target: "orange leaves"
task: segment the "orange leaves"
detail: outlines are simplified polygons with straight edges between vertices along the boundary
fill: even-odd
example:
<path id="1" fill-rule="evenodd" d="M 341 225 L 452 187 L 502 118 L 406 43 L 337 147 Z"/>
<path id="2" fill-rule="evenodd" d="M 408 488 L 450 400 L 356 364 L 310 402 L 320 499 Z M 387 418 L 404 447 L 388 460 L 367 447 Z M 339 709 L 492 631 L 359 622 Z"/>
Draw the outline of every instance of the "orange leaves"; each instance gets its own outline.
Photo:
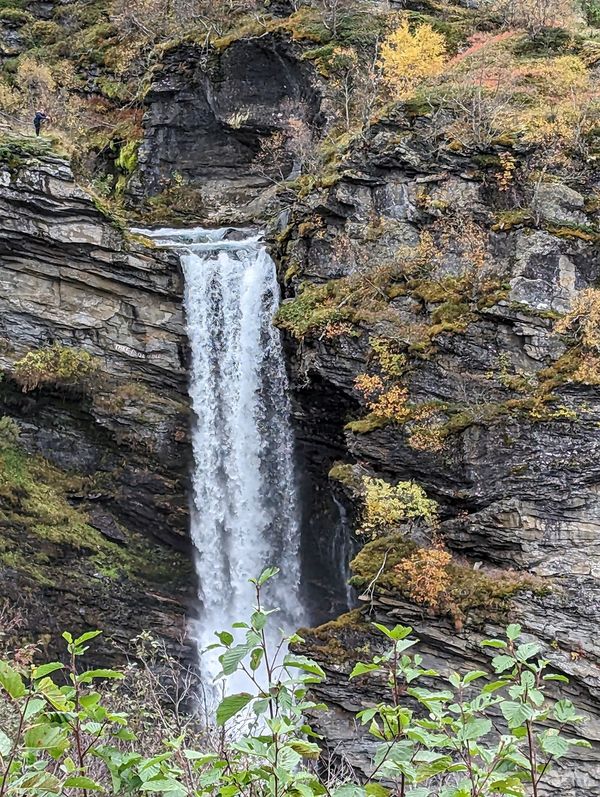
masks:
<path id="1" fill-rule="evenodd" d="M 558 321 L 554 330 L 559 333 L 568 333 L 574 336 L 577 342 L 582 344 L 585 348 L 600 351 L 600 290 L 595 288 L 587 288 L 579 293 L 574 301 L 570 312 Z"/>
<path id="2" fill-rule="evenodd" d="M 399 423 L 406 421 L 410 415 L 410 410 L 407 404 L 408 390 L 403 386 L 396 384 L 386 387 L 381 377 L 374 375 L 360 374 L 355 381 L 355 386 L 365 397 L 369 410 L 379 417 Z"/>
<path id="3" fill-rule="evenodd" d="M 451 579 L 447 566 L 452 562 L 452 556 L 444 547 L 442 543 L 437 542 L 432 547 L 419 549 L 410 556 L 399 563 L 395 568 L 396 572 L 404 578 L 404 588 L 408 597 L 416 603 L 434 608 L 438 608 L 442 597 L 448 589 Z"/>

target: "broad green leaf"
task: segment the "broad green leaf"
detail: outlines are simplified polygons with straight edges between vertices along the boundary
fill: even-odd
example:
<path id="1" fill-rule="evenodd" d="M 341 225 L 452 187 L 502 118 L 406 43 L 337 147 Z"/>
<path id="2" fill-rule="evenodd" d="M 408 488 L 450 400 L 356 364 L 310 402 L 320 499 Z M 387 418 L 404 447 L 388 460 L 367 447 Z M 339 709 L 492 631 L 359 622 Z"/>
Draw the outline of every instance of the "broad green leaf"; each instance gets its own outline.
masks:
<path id="1" fill-rule="evenodd" d="M 88 777 L 84 776 L 70 776 L 65 780 L 64 785 L 65 788 L 75 788 L 86 789 L 92 791 L 104 791 L 103 787 L 95 781 Z"/>
<path id="2" fill-rule="evenodd" d="M 508 724 L 511 729 L 519 727 L 525 722 L 533 717 L 533 711 L 528 705 L 521 703 L 509 701 L 503 701 L 500 705 L 502 713 Z"/>
<path id="3" fill-rule="evenodd" d="M 522 627 L 518 624 L 509 624 L 506 629 L 506 635 L 509 640 L 513 641 L 517 639 L 521 635 Z"/>
<path id="4" fill-rule="evenodd" d="M 45 797 L 49 795 L 58 794 L 62 794 L 62 787 L 60 782 L 57 777 L 47 772 L 42 771 L 34 773 L 28 773 L 14 784 L 14 793 L 20 793 L 28 797 L 30 797 L 35 794 Z"/>
<path id="5" fill-rule="evenodd" d="M 409 636 L 413 629 L 407 626 L 398 625 L 391 629 L 384 625 L 377 623 L 371 624 L 386 636 L 393 641 L 399 641 Z"/>
<path id="6" fill-rule="evenodd" d="M 283 770 L 291 773 L 299 764 L 301 760 L 301 757 L 289 744 L 279 750 L 277 756 L 277 766 L 278 770 Z"/>
<path id="7" fill-rule="evenodd" d="M 582 719 L 580 715 L 578 715 L 573 704 L 570 700 L 564 699 L 557 702 L 554 707 L 553 714 L 556 720 L 561 723 L 572 722 Z"/>
<path id="8" fill-rule="evenodd" d="M 47 750 L 53 757 L 57 757 L 63 753 L 69 746 L 69 741 L 65 730 L 50 725 L 46 723 L 41 723 L 32 727 L 28 728 L 23 737 L 23 743 L 24 747 L 32 750 Z"/>
<path id="9" fill-rule="evenodd" d="M 50 677 L 45 677 L 36 682 L 36 687 L 37 693 L 42 694 L 54 708 L 60 711 L 66 711 L 73 707 L 72 706 L 65 695 Z"/>
<path id="10" fill-rule="evenodd" d="M 537 655 L 540 651 L 540 646 L 536 643 L 526 643 L 517 647 L 516 654 L 515 654 L 518 661 L 525 662 Z"/>
<path id="11" fill-rule="evenodd" d="M 559 674 L 550 674 L 543 676 L 543 681 L 555 681 L 563 683 L 569 683 L 569 678 L 563 675 Z"/>
<path id="12" fill-rule="evenodd" d="M 0 756 L 4 757 L 8 756 L 12 748 L 12 743 L 9 737 L 0 729 Z"/>
<path id="13" fill-rule="evenodd" d="M 221 632 L 215 632 L 221 644 L 229 646 L 233 643 L 234 639 L 233 635 L 227 631 L 223 631 Z"/>
<path id="14" fill-rule="evenodd" d="M 45 700 L 39 698 L 35 698 L 28 701 L 27 706 L 24 712 L 24 716 L 27 721 L 32 718 L 41 712 L 45 708 L 46 704 Z"/>
<path id="15" fill-rule="evenodd" d="M 570 746 L 569 742 L 566 738 L 561 736 L 555 731 L 549 731 L 539 736 L 539 743 L 541 748 L 545 754 L 557 759 L 563 757 L 568 754 Z"/>
<path id="16" fill-rule="evenodd" d="M 251 624 L 254 629 L 258 631 L 262 630 L 266 624 L 267 620 L 267 615 L 261 611 L 257 611 L 252 614 L 251 620 Z"/>
<path id="17" fill-rule="evenodd" d="M 101 698 L 100 694 L 97 692 L 92 692 L 80 696 L 80 705 L 85 708 L 89 709 L 98 704 Z"/>
<path id="18" fill-rule="evenodd" d="M 32 678 L 36 680 L 48 675 L 55 671 L 64 669 L 64 665 L 59 662 L 53 662 L 45 664 L 38 667 L 34 667 L 32 673 Z"/>
<path id="19" fill-rule="evenodd" d="M 255 714 L 258 716 L 264 713 L 268 708 L 270 703 L 270 699 L 267 698 L 263 699 L 259 699 L 255 700 L 252 707 Z"/>
<path id="20" fill-rule="evenodd" d="M 124 673 L 110 669 L 96 669 L 83 672 L 77 679 L 82 683 L 89 683 L 96 679 L 112 679 L 119 680 L 125 678 Z"/>
<path id="21" fill-rule="evenodd" d="M 515 664 L 515 659 L 511 656 L 502 654 L 502 655 L 495 656 L 492 660 L 492 665 L 496 673 L 501 673 L 505 671 L 513 668 Z"/>
<path id="22" fill-rule="evenodd" d="M 90 631 L 86 632 L 74 640 L 74 646 L 80 646 L 84 644 L 84 643 L 93 639 L 102 634 L 102 631 L 98 630 L 93 630 L 95 631 Z"/>
<path id="23" fill-rule="evenodd" d="M 267 581 L 275 576 L 280 572 L 278 567 L 269 567 L 264 570 L 258 579 L 257 583 L 259 587 L 260 586 L 264 585 Z"/>
<path id="24" fill-rule="evenodd" d="M 160 776 L 145 782 L 139 787 L 141 791 L 160 793 L 169 793 L 185 795 L 188 791 L 183 789 L 182 785 L 175 780 L 174 779 Z"/>
<path id="25" fill-rule="evenodd" d="M 26 692 L 26 688 L 22 679 L 18 672 L 5 661 L 0 661 L 0 684 L 9 695 L 14 699 L 18 699 L 24 696 Z"/>
<path id="26" fill-rule="evenodd" d="M 493 682 L 488 683 L 483 686 L 482 691 L 483 694 L 490 694 L 508 685 L 511 682 L 507 680 L 498 680 Z"/>
<path id="27" fill-rule="evenodd" d="M 261 647 L 257 647 L 252 651 L 250 659 L 250 667 L 252 671 L 256 671 L 259 667 L 262 661 L 264 653 L 263 649 Z"/>
<path id="28" fill-rule="evenodd" d="M 303 740 L 291 740 L 288 746 L 297 753 L 304 759 L 311 759 L 315 760 L 319 758 L 321 751 L 320 747 L 316 744 Z"/>
<path id="29" fill-rule="evenodd" d="M 467 685 L 476 680 L 486 676 L 488 674 L 484 671 L 480 670 L 476 670 L 468 673 L 464 676 L 463 683 Z"/>
<path id="30" fill-rule="evenodd" d="M 480 644 L 484 647 L 501 648 L 506 648 L 507 644 L 504 640 L 492 639 L 490 640 L 485 640 Z"/>
<path id="31" fill-rule="evenodd" d="M 379 783 L 373 783 L 367 783 L 365 786 L 365 790 L 367 797 L 386 797 L 390 794 L 390 790 Z"/>
<path id="32" fill-rule="evenodd" d="M 253 697 L 250 693 L 241 693 L 225 697 L 217 709 L 216 715 L 217 725 L 222 726 L 230 719 L 246 707 Z"/>
<path id="33" fill-rule="evenodd" d="M 492 724 L 490 720 L 483 718 L 470 718 L 459 731 L 457 735 L 463 741 L 474 741 L 489 733 L 492 727 Z"/>
<path id="34" fill-rule="evenodd" d="M 317 676 L 324 680 L 326 676 L 324 670 L 313 660 L 305 656 L 292 654 L 288 654 L 284 657 L 283 666 L 296 668 L 313 675 Z"/>
<path id="35" fill-rule="evenodd" d="M 354 678 L 362 675 L 379 669 L 379 665 L 375 664 L 370 664 L 358 662 L 354 667 L 349 677 Z"/>
<path id="36" fill-rule="evenodd" d="M 219 658 L 223 671 L 224 675 L 232 675 L 237 669 L 239 664 L 251 650 L 247 645 L 238 645 L 224 652 Z"/>

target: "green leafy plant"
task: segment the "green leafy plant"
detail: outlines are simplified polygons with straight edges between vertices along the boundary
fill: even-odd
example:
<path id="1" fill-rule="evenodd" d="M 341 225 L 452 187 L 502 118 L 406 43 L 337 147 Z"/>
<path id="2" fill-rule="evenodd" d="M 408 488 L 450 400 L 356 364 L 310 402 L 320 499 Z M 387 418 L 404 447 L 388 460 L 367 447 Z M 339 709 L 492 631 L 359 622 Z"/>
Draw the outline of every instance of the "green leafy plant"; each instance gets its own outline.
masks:
<path id="1" fill-rule="evenodd" d="M 537 797 L 542 780 L 554 762 L 567 755 L 572 746 L 589 746 L 589 742 L 563 734 L 566 727 L 575 725 L 583 719 L 569 700 L 553 701 L 545 692 L 552 681 L 568 682 L 564 676 L 547 672 L 549 661 L 539 658 L 539 644 L 522 640 L 520 625 L 508 625 L 505 639 L 488 639 L 481 644 L 499 651 L 492 661 L 495 679 L 490 681 L 485 670 L 473 670 L 463 676 L 455 672 L 448 677 L 446 689 L 433 689 L 416 684 L 421 678 L 439 678 L 439 672 L 423 667 L 423 657 L 406 653 L 418 641 L 410 638 L 412 628 L 399 625 L 392 629 L 374 624 L 391 641 L 391 649 L 368 663 L 358 663 L 351 674 L 354 678 L 377 672 L 386 675 L 392 696 L 391 704 L 383 703 L 358 713 L 359 719 L 381 743 L 375 754 L 375 768 L 370 780 L 396 783 L 393 792 L 402 797 L 482 797 L 496 793 L 518 797 L 530 793 Z M 504 726 L 498 729 L 497 712 L 504 718 Z M 434 777 L 444 785 L 433 786 Z"/>
<path id="2" fill-rule="evenodd" d="M 350 677 L 375 677 L 389 686 L 391 699 L 359 712 L 358 719 L 379 742 L 368 783 L 330 777 L 314 765 L 322 751 L 305 715 L 327 708 L 311 699 L 311 690 L 326 678 L 320 664 L 288 648 L 303 644 L 300 636 L 279 635 L 275 641 L 269 628 L 275 612 L 263 607 L 263 587 L 278 571 L 270 567 L 254 583 L 257 602 L 249 622 L 235 623 L 231 631 L 220 631 L 212 648 L 219 658 L 222 680 L 244 677 L 249 690 L 226 694 L 216 709 L 217 736 L 207 736 L 200 750 L 188 747 L 186 733 L 165 737 L 160 751 L 144 756 L 144 739 L 137 739 L 127 713 L 109 709 L 101 682 L 122 679 L 122 672 L 106 669 L 81 669 L 79 663 L 99 631 L 86 632 L 75 639 L 66 632 L 68 663 L 55 661 L 35 666 L 18 657 L 12 662 L 0 660 L 0 695 L 9 711 L 0 733 L 0 797 L 107 794 L 117 796 L 167 794 L 176 797 L 377 797 L 473 797 L 538 795 L 540 785 L 554 762 L 568 755 L 571 747 L 588 744 L 569 733 L 582 720 L 569 700 L 555 700 L 545 692 L 552 681 L 565 682 L 566 677 L 548 671 L 549 662 L 539 657 L 539 645 L 523 639 L 519 625 L 508 626 L 505 639 L 487 639 L 482 645 L 495 651 L 492 679 L 484 669 L 451 674 L 440 688 L 439 673 L 424 666 L 422 656 L 407 652 L 417 644 L 410 627 L 373 624 L 389 643 L 388 649 L 367 663 L 357 663 Z"/>

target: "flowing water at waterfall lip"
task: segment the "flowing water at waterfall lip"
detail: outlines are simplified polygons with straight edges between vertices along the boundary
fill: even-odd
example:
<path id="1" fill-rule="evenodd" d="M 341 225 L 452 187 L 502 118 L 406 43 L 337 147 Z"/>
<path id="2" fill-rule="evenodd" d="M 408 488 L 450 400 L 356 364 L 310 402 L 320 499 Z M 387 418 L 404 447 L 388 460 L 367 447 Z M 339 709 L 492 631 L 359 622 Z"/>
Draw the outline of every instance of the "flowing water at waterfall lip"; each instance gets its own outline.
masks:
<path id="1" fill-rule="evenodd" d="M 281 609 L 279 624 L 291 632 L 304 621 L 299 592 L 299 523 L 287 376 L 279 332 L 272 323 L 279 301 L 279 291 L 274 264 L 262 243 L 260 231 L 228 227 L 220 228 L 133 230 L 152 239 L 157 245 L 178 251 L 185 279 L 185 306 L 191 353 L 189 390 L 196 421 L 192 434 L 194 457 L 191 536 L 194 543 L 201 618 L 193 627 L 206 684 L 220 670 L 213 656 L 200 653 L 214 640 L 214 631 L 229 629 L 232 622 L 247 619 L 254 601 L 253 588 L 247 581 L 268 565 L 280 565 L 283 574 L 274 582 L 266 600 Z M 229 684 L 235 689 L 248 687 L 246 679 Z"/>

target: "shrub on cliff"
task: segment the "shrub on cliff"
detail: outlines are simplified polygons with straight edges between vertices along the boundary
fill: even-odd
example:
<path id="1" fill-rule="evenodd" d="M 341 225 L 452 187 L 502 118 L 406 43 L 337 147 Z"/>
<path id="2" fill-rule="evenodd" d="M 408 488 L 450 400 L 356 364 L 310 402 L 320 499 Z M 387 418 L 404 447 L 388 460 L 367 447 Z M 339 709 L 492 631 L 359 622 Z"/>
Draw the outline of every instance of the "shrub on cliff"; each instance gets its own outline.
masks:
<path id="1" fill-rule="evenodd" d="M 492 13 L 498 16 L 505 26 L 513 28 L 523 28 L 534 35 L 546 27 L 570 25 L 576 21 L 579 4 L 572 0 L 485 0 L 484 6 L 488 7 Z"/>
<path id="2" fill-rule="evenodd" d="M 282 653 L 288 643 L 302 644 L 297 634 L 269 645 L 266 629 L 272 612 L 262 606 L 262 587 L 277 571 L 269 568 L 255 583 L 257 602 L 249 623 L 236 623 L 238 637 L 226 630 L 216 634 L 222 678 L 245 676 L 249 691 L 226 695 L 216 710 L 216 723 L 222 730 L 218 741 L 199 750 L 186 747 L 185 734 L 166 740 L 160 753 L 146 758 L 143 741 L 135 737 L 127 713 L 109 708 L 100 681 L 123 679 L 121 671 L 81 668 L 79 662 L 98 631 L 87 632 L 75 639 L 67 633 L 68 663 L 31 664 L 31 655 L 0 663 L 0 697 L 8 715 L 0 733 L 0 797 L 22 794 L 34 797 L 99 793 L 118 795 L 168 794 L 177 797 L 214 795 L 266 797 L 388 797 L 472 797 L 536 795 L 552 763 L 567 756 L 572 746 L 590 746 L 566 732 L 583 720 L 569 700 L 552 701 L 547 691 L 553 681 L 566 682 L 566 677 L 548 672 L 548 661 L 539 658 L 539 645 L 522 639 L 519 625 L 508 626 L 505 639 L 484 640 L 483 646 L 498 652 L 491 660 L 493 676 L 484 670 L 447 674 L 438 688 L 429 686 L 441 674 L 423 665 L 422 655 L 408 653 L 417 643 L 410 627 L 373 624 L 387 641 L 388 649 L 368 662 L 357 662 L 350 678 L 372 678 L 389 686 L 390 698 L 358 713 L 357 718 L 377 741 L 374 766 L 365 786 L 313 766 L 321 754 L 316 735 L 305 721 L 305 714 L 325 709 L 311 700 L 308 691 L 325 679 L 325 672 L 314 660 L 294 652 Z"/>
<path id="3" fill-rule="evenodd" d="M 83 387 L 97 374 L 99 367 L 99 360 L 83 350 L 55 344 L 51 346 L 30 352 L 21 359 L 14 363 L 13 376 L 24 392 L 28 392 L 44 385 L 50 385 L 64 387 Z"/>
<path id="4" fill-rule="evenodd" d="M 18 441 L 20 433 L 20 428 L 17 422 L 9 416 L 2 416 L 0 419 L 0 450 L 14 446 Z"/>
<path id="5" fill-rule="evenodd" d="M 381 48 L 380 65 L 382 69 L 384 80 L 396 100 L 408 97 L 420 80 L 441 73 L 445 59 L 445 38 L 426 24 L 419 26 L 412 33 L 406 20 L 383 42 Z"/>
<path id="6" fill-rule="evenodd" d="M 400 524 L 420 522 L 431 528 L 436 527 L 438 520 L 437 513 L 438 507 L 434 500 L 427 498 L 425 491 L 413 481 L 407 481 L 392 485 L 384 480 L 365 476 L 362 481 L 364 490 L 362 523 L 359 532 L 373 539 L 382 534 L 387 534 Z"/>

